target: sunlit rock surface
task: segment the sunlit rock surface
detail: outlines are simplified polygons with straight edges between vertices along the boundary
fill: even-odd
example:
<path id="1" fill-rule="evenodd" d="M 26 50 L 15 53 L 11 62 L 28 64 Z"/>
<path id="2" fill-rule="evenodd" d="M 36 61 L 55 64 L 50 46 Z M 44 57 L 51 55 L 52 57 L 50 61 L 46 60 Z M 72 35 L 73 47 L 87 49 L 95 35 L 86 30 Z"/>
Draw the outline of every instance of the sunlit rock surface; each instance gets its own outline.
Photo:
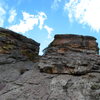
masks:
<path id="1" fill-rule="evenodd" d="M 16 80 L 20 75 L 21 73 L 22 75 L 25 71 L 29 71 L 28 70 L 33 68 L 36 61 L 37 63 L 38 59 L 39 45 L 40 44 L 31 39 L 26 38 L 26 37 L 12 31 L 7 29 L 1 28 L 0 29 L 0 82 L 4 81 L 8 81 L 7 82 Z"/>
<path id="2" fill-rule="evenodd" d="M 47 46 L 49 47 L 45 49 L 45 53 L 47 54 L 51 52 L 51 54 L 55 52 L 56 53 L 65 53 L 69 51 L 72 51 L 85 53 L 94 54 L 98 54 L 99 50 L 98 52 L 99 48 L 98 50 L 98 44 L 96 42 L 96 38 L 95 38 L 91 36 L 87 36 L 77 35 L 68 34 L 66 35 L 55 35 L 53 42 L 49 44 L 51 45 Z"/>
<path id="3" fill-rule="evenodd" d="M 13 31 L 1 28 L 0 29 L 0 54 L 8 55 L 11 57 L 8 57 L 13 59 L 14 60 L 18 60 L 16 59 L 20 60 L 24 60 L 28 58 L 29 59 L 33 61 L 37 58 L 35 57 L 38 56 L 39 50 L 39 46 L 40 44 L 35 41 L 31 39 L 26 38 L 26 37 L 14 32 Z"/>
<path id="4" fill-rule="evenodd" d="M 68 44 L 71 45 L 72 46 L 65 45 L 61 45 L 66 42 L 57 41 L 57 45 L 56 42 L 52 42 L 45 51 L 44 55 L 42 57 L 38 57 L 39 45 L 38 43 L 34 41 L 29 39 L 9 30 L 1 29 L 0 30 L 0 100 L 100 100 L 100 57 L 98 54 L 98 47 L 95 38 L 91 38 L 91 48 L 89 47 L 88 49 L 84 47 L 85 48 L 80 49 L 79 45 L 81 44 L 78 41 L 77 44 L 72 36 L 73 39 L 70 42 L 73 40 L 76 43 Z M 63 41 L 68 41 L 67 38 Z M 60 36 L 55 36 L 55 37 L 59 37 Z M 62 38 L 61 40 L 63 40 L 63 35 Z M 40 58 L 40 61 L 37 59 Z M 72 35 L 70 35 L 70 39 Z M 21 51 L 25 50 L 25 52 Z M 79 41 L 78 39 L 75 40 Z M 81 36 L 76 36 L 79 37 Z"/>
<path id="5" fill-rule="evenodd" d="M 52 73 L 60 73 L 65 74 L 65 73 L 69 74 L 80 75 L 95 71 L 96 72 L 100 71 L 100 56 L 98 54 L 99 49 L 98 48 L 98 44 L 96 42 L 96 38 L 89 36 L 74 35 L 70 35 L 70 34 L 68 35 L 56 35 L 53 41 L 44 51 L 44 54 L 40 61 L 39 65 L 41 72 Z"/>

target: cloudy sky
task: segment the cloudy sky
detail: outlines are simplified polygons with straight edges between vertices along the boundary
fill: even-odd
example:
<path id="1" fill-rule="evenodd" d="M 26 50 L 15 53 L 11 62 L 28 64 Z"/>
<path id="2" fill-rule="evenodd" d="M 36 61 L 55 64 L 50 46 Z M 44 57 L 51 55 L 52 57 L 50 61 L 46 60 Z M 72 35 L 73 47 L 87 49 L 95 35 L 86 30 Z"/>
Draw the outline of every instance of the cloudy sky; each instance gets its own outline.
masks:
<path id="1" fill-rule="evenodd" d="M 42 50 L 46 47 L 47 47 L 50 42 L 52 41 L 55 34 L 71 34 L 88 35 L 96 37 L 100 48 L 100 0 L 0 0 L 0 27 L 2 27 L 7 28 L 24 35 L 35 40 L 41 44 L 40 48 L 40 54 L 42 54 Z"/>

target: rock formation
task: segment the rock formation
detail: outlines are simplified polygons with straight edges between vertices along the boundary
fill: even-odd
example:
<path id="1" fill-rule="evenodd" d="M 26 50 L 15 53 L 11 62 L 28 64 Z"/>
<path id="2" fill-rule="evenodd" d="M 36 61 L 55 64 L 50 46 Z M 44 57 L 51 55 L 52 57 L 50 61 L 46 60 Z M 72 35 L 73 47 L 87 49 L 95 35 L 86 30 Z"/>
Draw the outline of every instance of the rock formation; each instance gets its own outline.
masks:
<path id="1" fill-rule="evenodd" d="M 48 48 L 43 51 L 47 51 L 44 53 L 48 54 L 48 52 L 51 53 L 49 52 L 54 53 L 55 51 L 56 55 L 58 53 L 65 53 L 69 51 L 81 52 L 85 53 L 94 54 L 98 54 L 99 51 L 97 50 L 99 50 L 98 45 L 96 42 L 96 38 L 95 38 L 91 36 L 87 36 L 77 35 L 68 34 L 66 35 L 55 35 L 54 41 L 50 44 Z"/>
<path id="2" fill-rule="evenodd" d="M 100 100 L 100 57 L 98 54 L 98 46 L 96 42 L 96 39 L 92 37 L 79 36 L 75 35 L 57 35 L 55 36 L 55 40 L 51 43 L 45 51 L 44 56 L 40 57 L 40 61 L 38 63 L 38 58 L 39 44 L 33 40 L 27 38 L 23 36 L 11 31 L 6 29 L 0 28 L 0 100 Z M 41 73 L 40 71 L 44 72 L 46 73 Z M 40 67 L 40 69 L 37 68 Z"/>
<path id="3" fill-rule="evenodd" d="M 33 61 L 37 60 L 36 59 L 36 56 L 38 56 L 39 50 L 39 46 L 40 44 L 31 39 L 27 39 L 26 37 L 16 33 L 10 30 L 5 29 L 1 28 L 0 29 L 0 54 L 2 54 L 9 55 L 11 59 L 12 58 L 14 60 L 24 60 L 28 58 L 29 59 Z"/>
<path id="4" fill-rule="evenodd" d="M 51 73 L 65 73 L 69 74 L 80 75 L 95 71 L 100 71 L 100 56 L 98 54 L 98 44 L 96 43 L 96 39 L 94 37 L 88 36 L 74 35 L 70 35 L 70 34 L 68 35 L 56 35 L 54 41 L 43 51 L 45 52 L 43 56 L 40 61 L 39 65 L 40 69 L 42 72 Z"/>
<path id="5" fill-rule="evenodd" d="M 35 64 L 36 61 L 37 63 L 38 57 L 39 47 L 39 43 L 38 43 L 31 39 L 26 38 L 26 37 L 12 31 L 7 29 L 1 28 L 0 29 L 0 82 L 3 81 L 10 81 L 14 80 L 19 77 L 19 75 L 30 69 L 32 69 L 34 64 Z"/>

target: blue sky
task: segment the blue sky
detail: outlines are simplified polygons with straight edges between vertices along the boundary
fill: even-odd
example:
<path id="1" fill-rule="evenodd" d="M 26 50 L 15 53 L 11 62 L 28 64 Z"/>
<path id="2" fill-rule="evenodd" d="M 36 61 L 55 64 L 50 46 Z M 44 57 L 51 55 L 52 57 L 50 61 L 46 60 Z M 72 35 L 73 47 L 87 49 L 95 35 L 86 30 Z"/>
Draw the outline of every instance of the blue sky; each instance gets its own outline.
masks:
<path id="1" fill-rule="evenodd" d="M 24 35 L 35 40 L 41 44 L 40 49 L 40 54 L 42 54 L 42 50 L 46 47 L 47 47 L 50 42 L 52 41 L 55 34 L 71 34 L 88 35 L 96 37 L 100 48 L 100 0 L 0 0 L 0 27 L 2 27 L 7 28 Z"/>

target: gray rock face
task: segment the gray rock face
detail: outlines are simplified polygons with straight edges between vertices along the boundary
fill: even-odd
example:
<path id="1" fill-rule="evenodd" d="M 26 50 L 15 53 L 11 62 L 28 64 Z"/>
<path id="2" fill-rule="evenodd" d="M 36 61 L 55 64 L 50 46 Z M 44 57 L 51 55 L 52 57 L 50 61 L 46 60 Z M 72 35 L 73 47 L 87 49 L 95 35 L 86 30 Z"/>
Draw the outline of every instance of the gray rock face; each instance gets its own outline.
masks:
<path id="1" fill-rule="evenodd" d="M 68 53 L 64 53 L 62 56 L 62 54 L 52 55 L 46 55 L 42 57 L 39 64 L 40 70 L 42 72 L 51 73 L 68 74 L 76 75 L 80 75 L 93 72 L 93 71 L 96 72 L 100 72 L 100 57 L 99 55 L 95 55 L 82 53 L 70 52 L 66 52 Z"/>
<path id="2" fill-rule="evenodd" d="M 56 35 L 54 40 L 45 50 L 45 52 L 43 56 L 40 61 L 39 65 L 41 72 L 52 73 L 63 73 L 76 75 L 80 75 L 92 72 L 100 72 L 100 56 L 98 54 L 98 46 L 94 37 L 85 36 L 73 35 Z"/>
<path id="3" fill-rule="evenodd" d="M 5 83 L 0 83 L 0 100 L 100 100 L 100 73 L 91 73 L 84 75 L 76 77 L 77 76 L 67 75 L 56 75 L 52 74 L 40 73 L 39 71 L 35 70 L 31 70 L 26 72 L 17 79 L 16 80 L 16 81 Z"/>
<path id="4" fill-rule="evenodd" d="M 94 48 L 90 54 L 91 49 L 88 53 L 86 51 L 84 54 L 83 50 L 80 51 L 79 49 L 75 50 L 76 51 L 71 50 L 58 53 L 57 51 L 59 49 L 55 46 L 49 47 L 45 53 L 40 59 L 40 62 L 37 60 L 31 59 L 25 55 L 18 53 L 22 53 L 18 49 L 13 52 L 9 53 L 10 51 L 0 49 L 2 51 L 0 54 L 0 100 L 100 100 L 100 57 L 97 53 L 97 45 L 94 46 L 96 46 L 95 50 Z M 55 52 L 52 52 L 51 48 L 55 48 L 52 50 L 56 50 Z M 34 48 L 34 44 L 33 46 L 31 45 L 32 47 L 30 48 Z M 39 71 L 42 71 L 46 73 L 42 73 Z M 38 66 L 40 66 L 40 69 L 38 69 Z M 59 45 L 60 44 L 56 45 L 59 46 Z M 37 55 L 36 58 L 37 59 Z"/>
<path id="5" fill-rule="evenodd" d="M 33 40 L 26 38 L 26 37 L 12 31 L 7 29 L 1 28 L 0 29 L 0 83 L 5 82 L 10 82 L 14 81 L 20 77 L 20 75 L 27 71 L 31 69 L 33 69 L 36 64 L 38 60 L 39 44 L 40 43 L 38 43 Z"/>

